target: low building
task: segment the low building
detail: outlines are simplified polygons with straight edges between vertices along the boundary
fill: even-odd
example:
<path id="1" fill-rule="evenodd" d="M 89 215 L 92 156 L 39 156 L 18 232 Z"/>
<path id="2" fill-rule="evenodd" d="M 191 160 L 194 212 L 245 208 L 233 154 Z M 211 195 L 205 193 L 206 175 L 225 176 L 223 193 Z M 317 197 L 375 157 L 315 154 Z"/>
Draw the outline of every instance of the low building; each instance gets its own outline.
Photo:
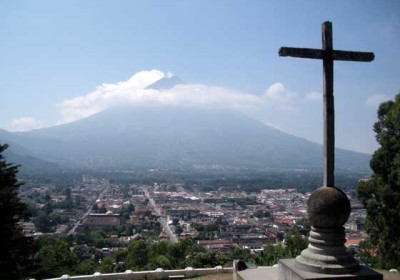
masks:
<path id="1" fill-rule="evenodd" d="M 194 208 L 188 207 L 180 207 L 173 209 L 169 209 L 167 210 L 167 214 L 170 218 L 171 219 L 176 219 L 180 220 L 181 219 L 187 221 L 198 217 L 200 213 L 200 210 Z"/>
<path id="2" fill-rule="evenodd" d="M 119 214 L 114 214 L 110 211 L 106 212 L 108 213 L 102 214 L 90 214 L 84 219 L 83 224 L 84 225 L 95 227 L 100 227 L 104 228 L 121 225 L 121 219 Z"/>
<path id="3" fill-rule="evenodd" d="M 198 241 L 197 243 L 206 249 L 212 251 L 226 253 L 232 253 L 234 249 L 238 247 L 238 246 L 227 240 L 200 240 L 202 241 Z"/>

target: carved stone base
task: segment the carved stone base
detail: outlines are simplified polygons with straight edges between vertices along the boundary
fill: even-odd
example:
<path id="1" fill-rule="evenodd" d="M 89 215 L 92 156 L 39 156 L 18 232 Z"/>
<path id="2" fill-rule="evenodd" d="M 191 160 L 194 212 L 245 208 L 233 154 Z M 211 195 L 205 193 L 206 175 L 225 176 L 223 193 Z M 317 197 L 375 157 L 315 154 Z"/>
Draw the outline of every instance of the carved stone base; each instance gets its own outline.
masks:
<path id="1" fill-rule="evenodd" d="M 302 251 L 301 255 L 297 256 L 295 262 L 296 267 L 302 270 L 313 272 L 328 274 L 341 274 L 356 272 L 360 267 L 358 263 L 348 251 L 344 245 L 345 241 L 345 235 L 344 228 L 322 228 L 312 227 L 310 234 L 308 248 Z"/>

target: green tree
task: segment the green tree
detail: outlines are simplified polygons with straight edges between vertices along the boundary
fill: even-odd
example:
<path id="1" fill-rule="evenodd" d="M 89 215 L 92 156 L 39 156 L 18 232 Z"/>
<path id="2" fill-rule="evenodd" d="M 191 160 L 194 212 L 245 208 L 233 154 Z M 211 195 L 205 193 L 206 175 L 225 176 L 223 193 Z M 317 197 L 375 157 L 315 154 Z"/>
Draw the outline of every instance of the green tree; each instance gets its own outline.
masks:
<path id="1" fill-rule="evenodd" d="M 22 232 L 19 222 L 28 217 L 25 204 L 20 199 L 18 195 L 18 188 L 22 185 L 18 181 L 16 177 L 18 170 L 18 166 L 7 163 L 2 153 L 7 149 L 8 145 L 4 145 L 0 144 L 0 226 L 0 279 L 18 279 L 24 277 L 28 269 L 29 259 L 30 256 L 31 240 L 25 237 Z"/>
<path id="2" fill-rule="evenodd" d="M 357 190 L 357 194 L 360 201 L 366 209 L 367 213 L 366 224 L 366 228 L 370 238 L 370 242 L 373 248 L 368 251 L 373 252 L 375 259 L 377 256 L 382 260 L 377 264 L 383 268 L 400 268 L 400 226 L 399 222 L 400 218 L 400 94 L 398 94 L 393 101 L 388 101 L 381 104 L 378 110 L 378 120 L 374 126 L 376 138 L 381 147 L 373 154 L 370 164 L 373 174 L 370 180 L 359 184 Z"/>
<path id="3" fill-rule="evenodd" d="M 180 235 L 183 231 L 182 227 L 178 224 L 175 228 L 175 234 L 179 235 L 179 233 Z"/>
<path id="4" fill-rule="evenodd" d="M 138 270 L 143 269 L 146 265 L 148 261 L 147 257 L 148 253 L 148 249 L 146 244 L 144 241 L 140 240 L 138 241 L 134 241 L 129 243 L 127 251 L 128 251 L 126 259 L 126 263 L 128 268 L 134 270 Z"/>
<path id="5" fill-rule="evenodd" d="M 102 261 L 102 262 L 100 266 L 100 272 L 103 273 L 109 273 L 113 272 L 113 262 L 111 258 L 109 257 L 105 257 Z"/>
<path id="6" fill-rule="evenodd" d="M 91 259 L 92 255 L 93 255 L 91 251 L 92 251 L 91 248 L 86 245 L 81 245 L 77 244 L 79 245 L 75 245 L 73 249 L 73 252 L 76 258 L 81 262 L 85 260 Z"/>
<path id="7" fill-rule="evenodd" d="M 41 247 L 39 251 L 35 254 L 34 260 L 38 267 L 38 271 L 36 277 L 53 277 L 58 276 L 56 272 L 57 268 L 56 258 L 56 254 L 52 246 L 48 245 L 44 245 L 46 246 Z"/>
<path id="8" fill-rule="evenodd" d="M 279 259 L 287 258 L 287 252 L 280 244 L 275 246 L 270 245 L 265 248 L 261 255 L 263 260 L 262 266 L 263 265 L 267 265 L 269 266 L 274 265 L 278 263 Z"/>
<path id="9" fill-rule="evenodd" d="M 68 210 L 73 208 L 74 207 L 73 202 L 71 195 L 71 189 L 68 187 L 64 189 L 63 193 L 65 196 L 65 200 L 59 203 L 58 206 L 59 208 L 66 209 Z"/>
<path id="10" fill-rule="evenodd" d="M 168 255 L 168 249 L 169 245 L 166 241 L 162 241 L 158 243 L 155 243 L 149 248 L 148 253 L 148 258 L 151 259 L 158 257 L 156 256 L 164 255 Z"/>
<path id="11" fill-rule="evenodd" d="M 84 260 L 77 265 L 76 271 L 78 275 L 92 275 L 95 271 L 95 264 L 94 260 L 90 259 L 85 259 L 87 260 Z"/>
<path id="12" fill-rule="evenodd" d="M 34 257 L 34 262 L 39 266 L 38 278 L 49 277 L 59 277 L 64 274 L 73 274 L 77 263 L 77 259 L 73 253 L 71 252 L 69 244 L 64 240 L 60 239 L 53 244 L 53 240 L 41 240 L 40 248 Z"/>
<path id="13" fill-rule="evenodd" d="M 107 235 L 104 230 L 100 229 L 94 229 L 90 231 L 89 235 L 91 240 L 95 247 L 99 248 L 106 247 L 107 243 Z"/>
<path id="14" fill-rule="evenodd" d="M 40 211 L 38 215 L 34 218 L 34 223 L 38 231 L 43 232 L 49 232 L 51 229 L 52 224 L 49 219 L 47 214 L 43 211 Z"/>
<path id="15" fill-rule="evenodd" d="M 232 253 L 232 258 L 235 259 L 242 260 L 246 261 L 250 259 L 250 250 L 243 249 L 237 248 L 235 248 Z"/>
<path id="16" fill-rule="evenodd" d="M 222 259 L 221 258 L 217 258 L 217 254 L 215 252 L 211 251 L 206 251 L 208 252 L 200 253 L 196 254 L 192 260 L 191 258 L 191 266 L 197 268 L 214 267 L 218 265 L 222 265 L 218 262 Z"/>
<path id="17" fill-rule="evenodd" d="M 166 270 L 168 269 L 172 269 L 173 268 L 170 260 L 167 256 L 163 255 L 160 255 L 155 257 L 150 260 L 147 266 L 147 268 L 153 270 L 158 268 L 162 268 Z"/>
<path id="18" fill-rule="evenodd" d="M 287 234 L 285 238 L 285 242 L 286 248 L 285 246 L 286 254 L 287 256 L 292 258 L 297 256 L 308 246 L 308 242 L 306 238 L 303 238 L 299 232 L 297 232 L 292 235 Z"/>

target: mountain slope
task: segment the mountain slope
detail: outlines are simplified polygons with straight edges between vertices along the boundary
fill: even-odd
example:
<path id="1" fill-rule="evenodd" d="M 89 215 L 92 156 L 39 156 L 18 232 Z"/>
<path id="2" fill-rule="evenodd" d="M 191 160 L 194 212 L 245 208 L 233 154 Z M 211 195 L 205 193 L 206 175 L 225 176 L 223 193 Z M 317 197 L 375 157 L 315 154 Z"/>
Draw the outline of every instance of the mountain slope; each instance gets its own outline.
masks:
<path id="1" fill-rule="evenodd" d="M 59 166 L 56 164 L 33 156 L 31 152 L 17 143 L 10 141 L 14 136 L 13 134 L 3 130 L 0 130 L 0 144 L 8 144 L 9 146 L 7 150 L 4 153 L 7 163 L 21 165 L 20 170 L 23 173 L 41 172 L 42 171 L 51 172 L 57 170 L 59 170 Z"/>
<path id="2" fill-rule="evenodd" d="M 211 168 L 215 166 L 222 168 L 237 168 L 258 169 L 273 168 L 294 169 L 299 168 L 322 169 L 322 146 L 269 127 L 236 111 L 211 109 L 159 107 L 140 108 L 136 107 L 127 107 L 108 110 L 76 122 L 49 128 L 11 134 L 10 140 L 33 152 L 35 156 L 69 165 L 78 166 L 112 168 L 130 168 L 135 167 L 158 168 L 187 168 L 198 167 Z M 352 168 L 368 170 L 369 155 L 337 149 L 336 154 L 338 168 Z"/>
<path id="3" fill-rule="evenodd" d="M 155 82 L 147 87 L 145 88 L 150 89 L 163 90 L 170 89 L 177 85 L 181 84 L 185 84 L 184 83 L 179 77 L 175 76 L 171 77 L 165 77 Z"/>

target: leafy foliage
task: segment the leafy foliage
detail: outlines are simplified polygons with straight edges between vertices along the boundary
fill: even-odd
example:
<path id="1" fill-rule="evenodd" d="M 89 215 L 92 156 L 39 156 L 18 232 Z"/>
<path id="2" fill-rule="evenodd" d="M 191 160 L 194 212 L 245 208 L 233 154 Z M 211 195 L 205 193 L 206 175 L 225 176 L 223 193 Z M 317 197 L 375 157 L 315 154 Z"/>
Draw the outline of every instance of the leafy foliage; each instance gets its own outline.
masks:
<path id="1" fill-rule="evenodd" d="M 29 263 L 30 251 L 30 239 L 24 236 L 18 223 L 22 220 L 27 218 L 26 205 L 20 201 L 17 191 L 21 184 L 16 177 L 18 170 L 18 166 L 7 163 L 2 153 L 7 149 L 8 145 L 0 145 L 0 226 L 0 279 L 18 279 L 23 277 L 26 272 Z"/>
<path id="2" fill-rule="evenodd" d="M 36 252 L 34 256 L 34 262 L 38 270 L 35 273 L 35 277 L 39 278 L 50 277 L 56 277 L 60 276 L 64 274 L 74 274 L 74 269 L 78 263 L 78 259 L 75 254 L 72 253 L 70 249 L 70 245 L 66 238 L 61 236 L 55 235 L 44 235 L 39 238 L 35 243 L 36 248 Z M 82 265 L 80 269 L 84 270 Z"/>
<path id="3" fill-rule="evenodd" d="M 286 246 L 278 245 L 274 246 L 270 245 L 261 254 L 253 254 L 247 249 L 236 248 L 230 253 L 224 253 L 207 250 L 202 246 L 187 238 L 173 244 L 164 241 L 158 242 L 148 242 L 141 240 L 131 241 L 126 249 L 121 249 L 115 252 L 107 252 L 106 256 L 97 249 L 84 245 L 75 245 L 71 251 L 72 241 L 61 235 L 43 235 L 35 241 L 36 253 L 34 259 L 37 269 L 33 276 L 37 278 L 59 277 L 64 274 L 73 275 L 87 275 L 99 271 L 103 273 L 118 272 L 123 272 L 128 269 L 136 271 L 147 270 L 154 270 L 158 268 L 169 269 L 182 269 L 188 267 L 200 268 L 230 265 L 233 259 L 239 259 L 255 263 L 259 265 L 274 265 L 281 258 L 293 257 L 307 246 L 307 242 L 297 231 L 295 235 L 286 235 Z"/>
<path id="4" fill-rule="evenodd" d="M 304 237 L 296 230 L 293 234 L 286 234 L 285 239 L 285 245 L 280 244 L 274 245 L 268 245 L 260 254 L 256 256 L 254 260 L 257 265 L 271 266 L 278 263 L 279 259 L 288 258 L 293 258 L 300 254 L 302 250 L 304 250 L 308 245 L 308 240 Z"/>
<path id="5" fill-rule="evenodd" d="M 286 251 L 288 256 L 289 257 L 293 258 L 297 256 L 308 246 L 308 242 L 307 239 L 303 238 L 299 232 L 294 233 L 296 234 L 291 235 L 287 235 L 285 238 Z"/>
<path id="6" fill-rule="evenodd" d="M 372 247 L 363 252 L 369 252 L 374 264 L 379 267 L 386 268 L 400 268 L 400 241 L 399 237 L 400 229 L 400 153 L 400 93 L 395 98 L 395 100 L 382 103 L 378 110 L 378 120 L 374 126 L 376 138 L 381 147 L 374 154 L 371 160 L 370 165 L 374 173 L 370 181 L 360 183 L 357 191 L 359 199 L 367 211 L 366 228 L 370 238 L 370 243 Z"/>
<path id="7" fill-rule="evenodd" d="M 109 273 L 113 272 L 113 260 L 109 257 L 105 257 L 102 262 L 100 268 L 100 272 L 103 273 Z"/>

